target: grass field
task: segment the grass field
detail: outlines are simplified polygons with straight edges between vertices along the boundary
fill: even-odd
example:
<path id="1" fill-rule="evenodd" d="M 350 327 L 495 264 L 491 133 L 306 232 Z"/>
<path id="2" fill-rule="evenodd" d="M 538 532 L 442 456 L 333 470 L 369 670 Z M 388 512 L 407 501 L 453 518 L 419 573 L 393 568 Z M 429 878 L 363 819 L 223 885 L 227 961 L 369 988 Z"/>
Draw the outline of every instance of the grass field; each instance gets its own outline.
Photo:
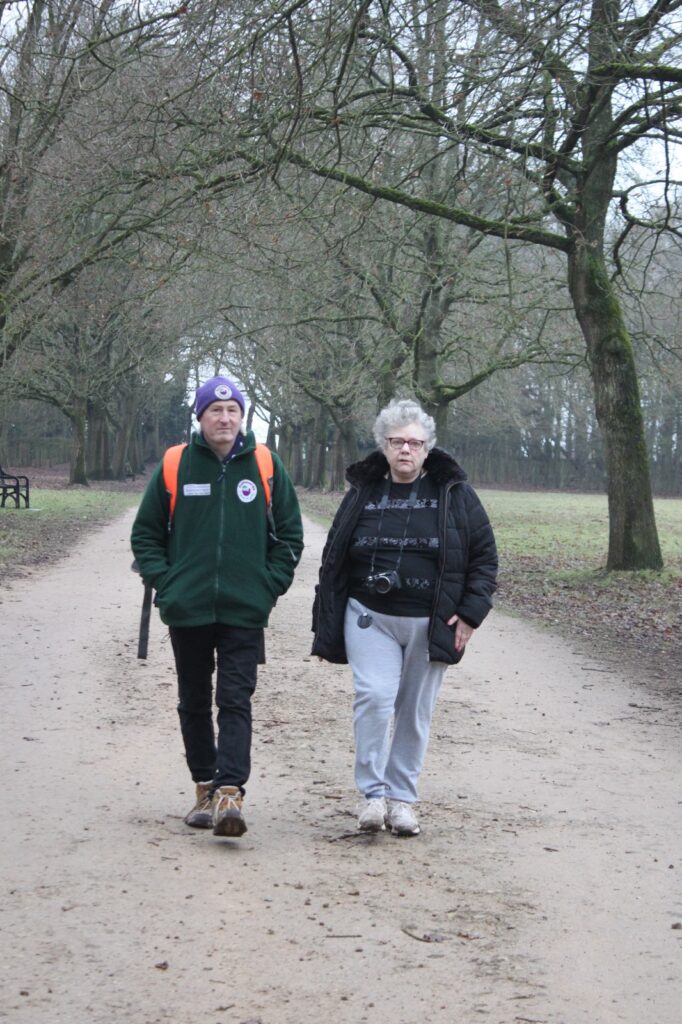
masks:
<path id="1" fill-rule="evenodd" d="M 680 676 L 682 661 L 682 499 L 657 499 L 655 507 L 665 566 L 662 572 L 605 573 L 608 533 L 607 506 L 605 496 L 562 492 L 525 492 L 481 488 L 480 495 L 495 529 L 500 557 L 500 574 L 496 605 L 507 612 L 535 618 L 574 636 L 639 657 L 644 650 L 662 673 Z M 144 480 L 129 484 L 77 488 L 33 486 L 31 510 L 0 509 L 0 571 L 5 576 L 22 576 L 28 567 L 45 564 L 68 553 L 81 536 L 138 503 Z M 304 512 L 328 526 L 342 495 L 302 491 L 300 495 Z"/>
<path id="2" fill-rule="evenodd" d="M 507 562 L 520 557 L 541 560 L 549 567 L 556 565 L 558 569 L 572 563 L 579 569 L 592 571 L 605 565 L 608 540 L 608 517 L 606 496 L 564 492 L 512 491 L 480 488 L 478 493 L 493 524 L 502 561 Z M 682 499 L 656 499 L 655 508 L 661 544 L 667 567 L 665 571 L 678 574 L 682 568 Z M 343 495 L 312 492 L 302 492 L 303 507 L 320 522 L 329 523 Z"/>
<path id="3" fill-rule="evenodd" d="M 10 507 L 0 508 L 0 571 L 5 575 L 22 575 L 22 570 L 28 567 L 47 563 L 65 555 L 83 534 L 105 523 L 139 501 L 139 494 L 131 491 L 116 491 L 91 488 L 63 489 L 34 488 L 31 493 L 31 506 L 28 510 Z"/>
<path id="4" fill-rule="evenodd" d="M 665 566 L 662 572 L 604 572 L 609 535 L 606 496 L 563 492 L 526 492 L 480 488 L 479 493 L 494 527 L 500 556 L 500 574 L 496 605 L 509 613 L 534 617 L 573 636 L 603 644 L 605 649 L 620 649 L 638 658 L 644 648 L 665 676 L 676 663 L 678 678 L 682 669 L 682 499 L 656 499 L 655 508 Z M 301 495 L 304 511 L 327 525 L 342 496 L 305 492 Z"/>
<path id="5" fill-rule="evenodd" d="M 606 496 L 560 492 L 518 492 L 480 489 L 479 494 L 494 525 L 500 548 L 506 558 L 528 555 L 546 560 L 550 564 L 576 560 L 582 567 L 594 569 L 605 565 L 608 539 L 608 517 Z M 664 560 L 671 571 L 682 568 L 682 499 L 656 499 L 655 511 Z"/>

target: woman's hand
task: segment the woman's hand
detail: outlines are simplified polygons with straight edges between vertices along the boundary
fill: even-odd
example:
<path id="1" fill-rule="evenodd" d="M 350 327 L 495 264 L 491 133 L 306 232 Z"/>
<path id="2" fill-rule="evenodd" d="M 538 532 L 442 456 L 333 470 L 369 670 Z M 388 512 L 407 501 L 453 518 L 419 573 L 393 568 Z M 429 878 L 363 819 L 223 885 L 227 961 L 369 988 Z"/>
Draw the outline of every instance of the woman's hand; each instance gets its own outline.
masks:
<path id="1" fill-rule="evenodd" d="M 471 626 L 462 620 L 455 613 L 448 621 L 448 625 L 452 625 L 456 622 L 455 637 L 455 650 L 459 652 L 464 650 L 467 643 L 475 631 L 474 627 Z"/>

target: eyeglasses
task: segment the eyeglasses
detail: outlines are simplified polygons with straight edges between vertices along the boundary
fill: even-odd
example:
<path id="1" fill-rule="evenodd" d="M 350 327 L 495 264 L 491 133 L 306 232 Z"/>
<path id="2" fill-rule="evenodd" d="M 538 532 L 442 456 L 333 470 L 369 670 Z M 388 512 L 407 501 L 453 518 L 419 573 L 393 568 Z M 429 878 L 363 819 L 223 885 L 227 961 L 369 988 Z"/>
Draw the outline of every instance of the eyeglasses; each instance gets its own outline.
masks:
<path id="1" fill-rule="evenodd" d="M 411 452 L 416 452 L 422 449 L 425 443 L 425 440 L 412 439 L 408 439 L 397 437 L 387 437 L 386 441 L 393 450 L 400 450 L 407 444 Z"/>

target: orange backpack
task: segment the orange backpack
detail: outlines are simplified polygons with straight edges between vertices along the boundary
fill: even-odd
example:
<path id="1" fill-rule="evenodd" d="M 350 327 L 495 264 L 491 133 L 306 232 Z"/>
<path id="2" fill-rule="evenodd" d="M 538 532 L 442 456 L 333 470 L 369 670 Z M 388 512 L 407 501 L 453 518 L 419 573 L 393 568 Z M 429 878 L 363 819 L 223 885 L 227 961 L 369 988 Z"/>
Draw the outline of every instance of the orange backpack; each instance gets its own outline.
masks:
<path id="1" fill-rule="evenodd" d="M 261 443 L 257 443 L 255 449 L 255 455 L 260 476 L 265 495 L 267 520 L 270 532 L 275 539 L 275 531 L 274 518 L 272 512 L 272 491 L 274 479 L 274 470 L 272 454 L 269 448 Z M 181 443 L 167 449 L 164 454 L 162 464 L 164 485 L 170 496 L 169 528 L 173 518 L 177 498 L 178 484 L 178 475 L 180 460 L 187 444 Z"/>

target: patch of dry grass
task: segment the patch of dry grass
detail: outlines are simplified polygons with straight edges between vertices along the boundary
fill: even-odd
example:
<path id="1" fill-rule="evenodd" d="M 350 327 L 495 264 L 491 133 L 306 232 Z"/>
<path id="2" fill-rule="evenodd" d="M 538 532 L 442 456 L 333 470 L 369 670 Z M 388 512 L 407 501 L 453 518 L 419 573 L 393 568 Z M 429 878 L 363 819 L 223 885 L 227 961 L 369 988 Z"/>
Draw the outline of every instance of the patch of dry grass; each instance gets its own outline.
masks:
<path id="1" fill-rule="evenodd" d="M 107 522 L 138 502 L 145 481 L 141 479 L 126 482 L 104 481 L 93 484 L 89 487 L 69 487 L 66 466 L 47 470 L 14 470 L 28 475 L 30 482 L 30 509 L 17 509 L 10 505 L 0 509 L 0 569 L 4 578 L 21 577 L 29 567 L 48 564 L 66 555 L 84 535 Z"/>
<path id="2" fill-rule="evenodd" d="M 663 572 L 604 572 L 609 528 L 605 496 L 559 492 L 528 492 L 482 489 L 478 491 L 494 526 L 500 557 L 499 587 L 495 604 L 505 612 L 539 620 L 573 639 L 598 647 L 603 653 L 640 661 L 645 658 L 656 676 L 679 687 L 682 662 L 682 499 L 656 499 L 655 504 L 660 541 L 666 563 Z M 328 525 L 343 495 L 302 491 L 300 497 L 305 513 Z"/>

